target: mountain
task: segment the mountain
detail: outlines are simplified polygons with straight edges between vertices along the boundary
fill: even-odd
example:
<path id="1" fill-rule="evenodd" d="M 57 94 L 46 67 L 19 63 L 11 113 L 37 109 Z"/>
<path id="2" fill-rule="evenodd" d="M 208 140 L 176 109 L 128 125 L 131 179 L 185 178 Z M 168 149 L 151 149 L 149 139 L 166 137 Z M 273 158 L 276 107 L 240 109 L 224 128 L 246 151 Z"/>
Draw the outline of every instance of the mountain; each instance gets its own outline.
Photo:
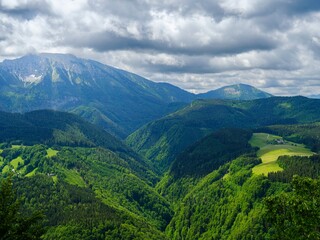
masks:
<path id="1" fill-rule="evenodd" d="M 308 95 L 307 97 L 316 99 L 320 99 L 320 94 L 315 94 L 317 95 Z"/>
<path id="2" fill-rule="evenodd" d="M 298 230 L 306 220 L 302 214 L 295 215 L 295 211 L 300 212 L 303 207 L 303 215 L 308 211 L 308 216 L 318 215 L 318 211 L 311 202 L 320 197 L 312 186 L 318 189 L 319 185 L 314 183 L 319 176 L 320 162 L 320 155 L 306 156 L 291 156 L 290 149 L 297 146 L 297 142 L 286 145 L 282 144 L 271 143 L 272 134 L 262 134 L 264 140 L 255 138 L 262 135 L 247 130 L 239 129 L 221 129 L 196 142 L 176 157 L 168 171 L 157 185 L 158 191 L 165 197 L 171 200 L 175 214 L 166 229 L 166 235 L 171 239 L 290 239 L 282 234 L 285 226 L 289 226 L 298 231 L 295 236 L 291 235 L 291 239 L 305 239 L 310 233 L 315 234 L 309 227 L 304 233 Z M 296 125 L 269 127 L 273 130 L 279 131 L 304 141 L 305 137 L 311 135 L 318 146 L 320 141 L 312 131 L 319 133 L 319 124 L 311 124 L 309 134 L 304 133 L 303 129 L 308 129 L 309 124 L 297 125 L 298 131 L 294 131 Z M 284 156 L 278 158 L 277 163 L 281 166 L 280 170 L 265 175 L 257 174 L 253 170 L 257 165 L 262 166 L 261 159 L 257 157 L 259 152 L 271 156 L 281 151 Z M 293 200 L 286 197 L 297 192 L 304 196 Z M 259 140 L 260 148 L 254 147 L 253 139 Z M 306 225 L 315 223 L 310 217 Z M 285 237 L 276 237 L 276 232 Z M 309 178 L 299 178 L 295 175 L 303 176 Z M 280 216 L 286 220 L 278 220 Z M 293 207 L 292 202 L 298 204 Z M 320 231 L 316 231 L 317 237 Z M 276 211 L 274 206 L 278 206 Z"/>
<path id="3" fill-rule="evenodd" d="M 41 209 L 46 216 L 49 229 L 44 239 L 59 239 L 63 236 L 69 239 L 106 239 L 120 239 L 132 237 L 147 239 L 166 239 L 162 231 L 169 222 L 173 213 L 169 203 L 153 189 L 159 178 L 150 163 L 140 157 L 123 143 L 102 129 L 87 122 L 74 114 L 47 110 L 39 110 L 22 114 L 0 112 L 0 127 L 1 131 L 0 148 L 0 180 L 13 173 L 14 183 L 17 193 L 20 198 L 24 215 L 33 210 Z"/>
<path id="4" fill-rule="evenodd" d="M 318 110 L 320 107 L 320 100 L 310 99 L 303 97 L 273 97 L 269 98 L 245 101 L 223 100 L 198 100 L 193 102 L 185 108 L 160 119 L 147 124 L 132 134 L 127 139 L 127 143 L 135 150 L 158 165 L 160 169 L 165 170 L 169 167 L 173 159 L 186 148 L 210 133 L 221 128 L 243 128 L 250 129 L 273 124 L 285 124 L 306 123 L 320 120 L 320 114 Z"/>
<path id="5" fill-rule="evenodd" d="M 49 54 L 28 55 L 14 60 L 6 60 L 0 63 L 0 109 L 4 111 L 23 112 L 41 109 L 51 109 L 69 111 L 84 117 L 91 122 L 97 123 L 116 136 L 124 137 L 139 127 L 148 122 L 178 109 L 182 105 L 174 103 L 181 102 L 189 102 L 193 99 L 194 95 L 167 83 L 154 83 L 135 74 L 111 67 L 92 60 L 81 59 L 69 54 Z"/>
<path id="6" fill-rule="evenodd" d="M 197 98 L 208 99 L 223 99 L 244 100 L 249 100 L 265 98 L 271 97 L 272 95 L 249 85 L 243 84 L 235 84 L 237 85 L 232 85 L 223 87 L 215 90 L 210 91 L 206 93 L 199 94 L 198 93 Z"/>
<path id="7" fill-rule="evenodd" d="M 158 119 L 185 106 L 195 99 L 253 99 L 270 97 L 271 95 L 248 85 L 241 84 L 229 86 L 202 94 L 193 94 L 167 83 L 155 83 L 135 74 L 90 60 L 78 58 L 70 54 L 58 54 L 43 53 L 39 54 L 32 54 L 13 60 L 4 60 L 0 65 L 0 110 L 12 112 L 24 112 L 43 109 L 51 109 L 72 112 L 95 124 L 99 125 L 117 137 L 124 138 L 137 129 L 148 122 Z"/>

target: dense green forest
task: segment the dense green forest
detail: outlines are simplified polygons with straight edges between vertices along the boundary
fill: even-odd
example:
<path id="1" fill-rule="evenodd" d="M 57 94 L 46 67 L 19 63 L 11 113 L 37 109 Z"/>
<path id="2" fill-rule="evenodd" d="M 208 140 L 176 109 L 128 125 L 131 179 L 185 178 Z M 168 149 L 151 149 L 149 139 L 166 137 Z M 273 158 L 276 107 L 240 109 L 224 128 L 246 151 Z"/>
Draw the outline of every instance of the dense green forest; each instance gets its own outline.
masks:
<path id="1" fill-rule="evenodd" d="M 43 210 L 48 219 L 49 226 L 56 226 L 59 231 L 55 232 L 51 229 L 48 233 L 57 234 L 60 230 L 62 235 L 71 233 L 63 231 L 70 231 L 69 225 L 84 232 L 77 233 L 85 239 L 104 239 L 104 237 L 90 238 L 92 227 L 98 228 L 102 223 L 103 229 L 110 230 L 104 226 L 109 221 L 111 225 L 123 223 L 128 221 L 128 225 L 132 225 L 132 229 L 144 227 L 155 233 L 166 226 L 170 220 L 173 213 L 167 201 L 152 188 L 152 181 L 146 173 L 138 167 L 131 167 L 129 163 L 118 155 L 106 149 L 101 148 L 67 147 L 61 147 L 57 150 L 49 149 L 44 145 L 35 145 L 31 146 L 17 146 L 3 149 L 1 153 L 1 164 L 0 171 L 4 177 L 11 172 L 15 173 L 14 183 L 18 196 L 22 198 L 23 208 L 26 212 L 31 212 L 39 209 Z M 106 232 L 100 236 L 108 236 Z M 114 227 L 117 231 L 121 229 Z"/>
<path id="2" fill-rule="evenodd" d="M 320 113 L 318 110 L 320 107 L 320 101 L 315 99 L 310 99 L 303 97 L 274 97 L 270 98 L 245 101 L 217 100 L 198 100 L 193 102 L 186 107 L 176 112 L 158 120 L 151 122 L 130 135 L 127 139 L 128 145 L 145 157 L 151 160 L 164 172 L 168 169 L 175 158 L 179 154 L 192 144 L 209 134 L 219 129 L 226 128 L 239 128 L 250 129 L 262 127 L 275 124 L 293 124 L 314 122 L 320 120 Z"/>
<path id="3" fill-rule="evenodd" d="M 141 156 L 124 143 L 97 127 L 72 114 L 49 111 L 39 111 L 22 114 L 0 113 L 1 139 L 0 147 L 1 217 L 0 239 L 17 239 L 24 234 L 24 239 L 66 239 L 273 239 L 318 239 L 320 188 L 319 172 L 320 166 L 319 146 L 320 142 L 318 135 L 320 124 L 307 121 L 318 121 L 318 114 L 311 109 L 316 103 L 300 98 L 276 98 L 266 103 L 256 101 L 198 101 L 191 106 L 145 126 L 141 131 L 152 125 L 151 132 L 135 143 L 152 152 L 152 143 L 159 134 L 163 135 L 169 126 L 172 131 L 169 141 L 164 141 L 175 153 L 171 159 L 164 158 L 165 166 L 153 161 L 163 157 L 164 152 L 153 152 L 154 158 L 146 152 Z M 280 169 L 266 174 L 257 174 L 252 170 L 263 162 L 258 156 L 260 149 L 271 152 L 278 149 L 296 147 L 300 143 L 313 150 L 309 156 L 280 156 L 276 162 Z M 254 109 L 259 114 L 259 109 L 275 104 L 273 118 L 267 120 L 261 109 L 261 124 L 256 124 L 257 118 L 253 120 L 245 109 Z M 257 144 L 252 143 L 258 131 L 267 139 Z M 176 148 L 183 134 L 187 134 L 183 148 Z M 310 113 L 309 117 L 300 114 L 300 104 L 304 105 L 306 113 Z M 222 115 L 203 114 L 208 108 Z M 173 131 L 170 125 L 178 127 L 183 122 L 181 130 Z M 261 126 L 268 123 L 280 123 L 272 126 Z M 224 126 L 226 118 L 232 127 Z"/>

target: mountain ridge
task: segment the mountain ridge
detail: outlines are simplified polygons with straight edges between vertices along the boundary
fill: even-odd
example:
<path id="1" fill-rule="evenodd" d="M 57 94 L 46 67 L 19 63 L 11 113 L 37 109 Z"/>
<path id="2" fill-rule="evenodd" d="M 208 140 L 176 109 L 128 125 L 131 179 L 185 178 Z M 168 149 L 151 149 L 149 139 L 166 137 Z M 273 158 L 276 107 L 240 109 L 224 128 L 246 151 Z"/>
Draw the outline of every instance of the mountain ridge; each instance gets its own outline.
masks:
<path id="1" fill-rule="evenodd" d="M 268 125 L 281 124 L 286 124 L 307 123 L 320 120 L 320 115 L 317 110 L 320 106 L 320 100 L 297 96 L 299 97 L 274 97 L 263 99 L 235 101 L 237 100 L 196 100 L 184 108 L 174 113 L 145 125 L 127 137 L 127 143 L 135 150 L 158 165 L 160 169 L 165 170 L 169 167 L 174 158 L 183 150 L 198 140 L 216 130 L 224 128 L 237 128 L 252 129 Z"/>
<path id="2" fill-rule="evenodd" d="M 153 120 L 158 119 L 178 110 L 195 100 L 201 98 L 213 98 L 209 95 L 216 90 L 203 94 L 193 94 L 168 83 L 158 82 L 153 82 L 136 74 L 128 72 L 124 70 L 109 66 L 93 60 L 79 58 L 71 54 L 39 53 L 41 54 L 31 54 L 12 60 L 5 60 L 0 63 L 0 110 L 14 112 L 25 112 L 42 109 L 51 109 L 75 113 L 93 123 L 100 125 L 112 134 L 123 139 L 143 125 Z M 247 97 L 253 92 L 262 92 L 246 84 L 247 91 L 239 94 Z M 261 98 L 269 95 L 259 95 Z M 251 99 L 258 95 L 251 95 Z"/>
<path id="3" fill-rule="evenodd" d="M 177 109 L 170 103 L 181 102 L 188 102 L 193 99 L 193 95 L 177 87 L 166 84 L 160 84 L 152 82 L 135 74 L 111 67 L 95 61 L 78 58 L 72 55 L 56 54 L 40 54 L 36 55 L 28 55 L 18 59 L 5 61 L 0 64 L 0 82 L 4 83 L 0 88 L 1 110 L 24 112 L 41 109 L 53 109 L 80 113 L 93 123 L 98 118 L 104 128 L 115 135 L 123 137 L 148 121 L 158 118 Z"/>

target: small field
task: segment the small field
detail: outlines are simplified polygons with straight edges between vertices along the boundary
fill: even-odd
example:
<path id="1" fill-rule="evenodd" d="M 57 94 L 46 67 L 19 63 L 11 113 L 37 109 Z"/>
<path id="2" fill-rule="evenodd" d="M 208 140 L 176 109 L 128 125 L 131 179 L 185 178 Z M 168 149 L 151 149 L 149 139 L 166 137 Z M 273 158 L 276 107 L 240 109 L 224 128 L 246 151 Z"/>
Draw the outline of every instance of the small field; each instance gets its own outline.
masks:
<path id="1" fill-rule="evenodd" d="M 73 185 L 76 185 L 80 187 L 85 187 L 86 185 L 84 181 L 78 172 L 74 170 L 70 170 L 64 169 L 63 171 L 66 177 L 65 179 L 66 181 L 67 182 Z"/>
<path id="2" fill-rule="evenodd" d="M 30 177 L 34 176 L 37 171 L 37 167 L 30 172 L 26 174 L 25 173 L 28 165 L 25 165 L 24 159 L 22 159 L 21 155 L 17 157 L 16 158 L 7 160 L 5 162 L 4 157 L 0 156 L 0 173 L 4 174 L 12 170 L 12 169 L 17 170 L 19 167 L 19 173 L 26 176 L 26 177 Z M 47 148 L 49 149 L 46 149 L 47 154 L 46 157 L 50 158 L 57 155 L 58 151 L 51 148 Z M 26 148 L 29 146 L 17 145 L 12 145 L 11 148 L 13 149 L 22 148 Z M 71 176 L 71 180 L 81 186 L 81 182 L 74 177 L 72 178 Z M 3 151 L 3 149 L 0 149 L 0 155 Z M 55 175 L 55 179 L 57 180 L 57 178 Z"/>
<path id="3" fill-rule="evenodd" d="M 24 163 L 24 161 L 20 156 L 14 159 L 10 162 L 11 166 L 16 170 L 18 168 L 19 164 L 23 165 Z"/>
<path id="4" fill-rule="evenodd" d="M 48 148 L 47 151 L 47 157 L 52 157 L 57 155 L 58 151 L 51 148 Z"/>
<path id="5" fill-rule="evenodd" d="M 270 172 L 282 171 L 282 168 L 278 165 L 277 160 L 279 156 L 287 155 L 292 156 L 310 156 L 314 154 L 303 145 L 283 140 L 282 137 L 274 135 L 263 133 L 254 133 L 253 136 L 249 142 L 253 147 L 258 147 L 260 148 L 256 155 L 262 159 L 262 163 L 258 165 L 253 168 L 253 174 L 263 174 L 267 175 Z"/>

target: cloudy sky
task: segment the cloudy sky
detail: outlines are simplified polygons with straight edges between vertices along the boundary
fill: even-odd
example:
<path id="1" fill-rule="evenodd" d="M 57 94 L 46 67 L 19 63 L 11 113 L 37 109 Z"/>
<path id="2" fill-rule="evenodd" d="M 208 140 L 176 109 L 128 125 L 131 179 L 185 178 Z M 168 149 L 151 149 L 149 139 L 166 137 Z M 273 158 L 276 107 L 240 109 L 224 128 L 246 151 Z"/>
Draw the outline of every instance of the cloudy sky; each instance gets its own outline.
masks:
<path id="1" fill-rule="evenodd" d="M 320 0 L 314 0 L 146 0 L 0 0 L 0 60 L 19 57 L 28 53 L 45 52 L 71 53 L 80 57 L 94 59 L 107 64 L 134 72 L 152 80 L 169 82 L 192 92 L 203 92 L 226 85 L 238 83 L 250 84 L 276 95 L 301 95 L 320 94 Z"/>

